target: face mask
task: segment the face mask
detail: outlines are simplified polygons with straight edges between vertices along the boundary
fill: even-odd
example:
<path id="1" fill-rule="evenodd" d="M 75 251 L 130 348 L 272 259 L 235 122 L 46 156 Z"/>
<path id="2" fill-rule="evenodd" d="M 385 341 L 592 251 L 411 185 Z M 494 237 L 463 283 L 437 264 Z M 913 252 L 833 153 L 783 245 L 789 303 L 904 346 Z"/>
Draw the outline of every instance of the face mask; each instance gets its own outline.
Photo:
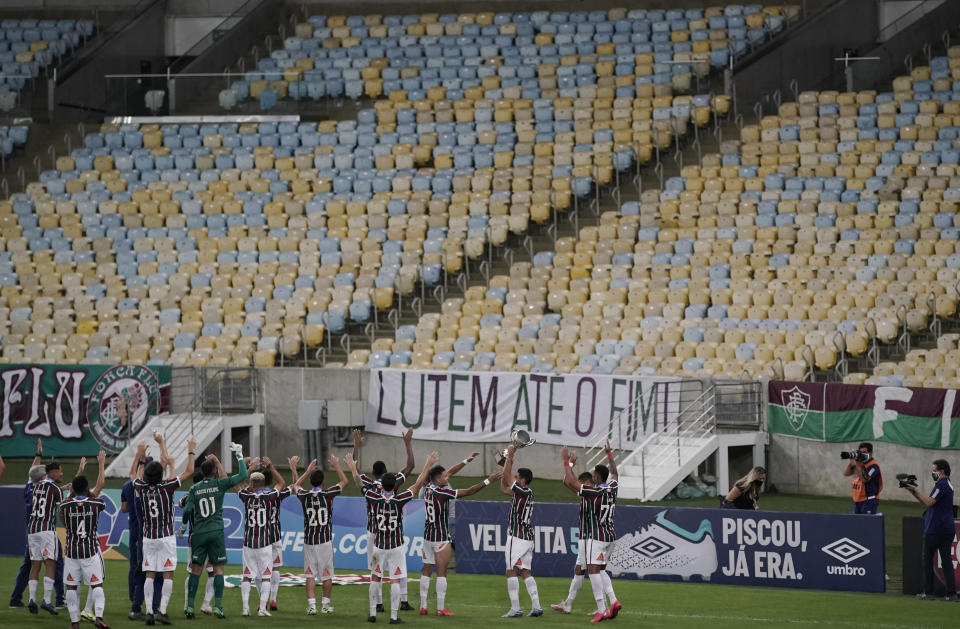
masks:
<path id="1" fill-rule="evenodd" d="M 938 481 L 939 479 L 939 473 L 937 472 L 932 472 L 931 475 L 934 482 Z"/>

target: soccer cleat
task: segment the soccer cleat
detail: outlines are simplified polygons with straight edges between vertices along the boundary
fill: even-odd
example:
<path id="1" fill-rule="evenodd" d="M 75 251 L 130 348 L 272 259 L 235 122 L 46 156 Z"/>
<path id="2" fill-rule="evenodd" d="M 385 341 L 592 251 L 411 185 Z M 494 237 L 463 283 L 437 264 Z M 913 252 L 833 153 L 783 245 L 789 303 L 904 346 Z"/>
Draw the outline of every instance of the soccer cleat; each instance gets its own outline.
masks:
<path id="1" fill-rule="evenodd" d="M 11 599 L 9 603 L 9 607 L 12 608 L 20 608 L 24 607 L 24 603 L 20 600 L 15 600 Z"/>
<path id="2" fill-rule="evenodd" d="M 330 614 L 334 613 L 334 607 L 330 605 L 323 605 L 320 610 L 322 614 Z"/>
<path id="3" fill-rule="evenodd" d="M 258 616 L 263 617 L 269 617 L 273 615 L 266 609 L 261 609 L 259 610 L 258 611 Z"/>
<path id="4" fill-rule="evenodd" d="M 694 575 L 707 582 L 718 568 L 716 548 L 712 526 L 709 520 L 703 519 L 695 531 L 686 530 L 666 518 L 667 510 L 662 510 L 653 520 L 646 523 L 639 529 L 618 539 L 606 567 L 613 576 L 628 574 L 644 577 L 650 575 L 676 575 L 687 581 Z"/>
<path id="5" fill-rule="evenodd" d="M 375 623 L 376 621 L 376 617 L 375 615 L 371 615 L 370 617 L 369 615 L 367 621 L 371 623 Z"/>
<path id="6" fill-rule="evenodd" d="M 936 600 L 935 596 L 931 594 L 922 593 L 918 593 L 915 597 L 919 600 Z"/>
<path id="7" fill-rule="evenodd" d="M 250 615 L 250 610 L 245 608 L 244 610 L 243 608 L 241 615 L 244 617 L 249 617 Z"/>
<path id="8" fill-rule="evenodd" d="M 200 610 L 203 614 L 207 615 L 211 615 L 213 613 L 213 609 L 209 604 L 205 604 L 201 606 Z"/>
<path id="9" fill-rule="evenodd" d="M 415 609 L 410 605 L 408 601 L 401 601 L 399 608 L 400 611 L 411 611 Z"/>
<path id="10" fill-rule="evenodd" d="M 617 600 L 610 605 L 609 610 L 609 614 L 608 615 L 609 619 L 614 619 L 618 614 L 622 606 L 620 602 Z"/>
<path id="11" fill-rule="evenodd" d="M 155 613 L 155 619 L 158 624 L 165 625 L 170 625 L 172 624 L 167 614 L 163 613 Z"/>
<path id="12" fill-rule="evenodd" d="M 317 615 L 317 609 L 314 607 L 308 607 L 305 614 L 309 615 L 314 616 L 312 615 Z"/>
<path id="13" fill-rule="evenodd" d="M 40 604 L 40 608 L 43 609 L 52 615 L 58 615 L 59 613 L 54 606 L 49 603 L 43 600 Z"/>
<path id="14" fill-rule="evenodd" d="M 226 617 L 222 607 L 213 607 L 211 611 L 214 616 L 219 619 L 226 619 Z"/>
<path id="15" fill-rule="evenodd" d="M 140 621 L 144 620 L 144 616 L 142 612 L 136 611 L 131 611 L 128 615 L 128 619 L 134 621 Z"/>
<path id="16" fill-rule="evenodd" d="M 277 601 L 275 600 L 270 600 L 268 606 L 270 611 L 277 611 L 278 609 Z"/>
<path id="17" fill-rule="evenodd" d="M 102 618 L 97 618 L 95 617 L 94 621 L 94 625 L 96 629 L 110 629 L 109 627 Z"/>
<path id="18" fill-rule="evenodd" d="M 145 624 L 149 626 L 151 626 L 155 625 L 155 618 L 154 614 L 150 613 L 149 612 L 146 616 L 145 620 Z"/>
<path id="19" fill-rule="evenodd" d="M 92 611 L 83 610 L 80 616 L 81 621 L 96 622 L 96 618 Z"/>
<path id="20" fill-rule="evenodd" d="M 520 618 L 524 615 L 521 609 L 511 610 L 501 616 L 503 618 Z"/>
<path id="21" fill-rule="evenodd" d="M 597 623 L 607 619 L 607 611 L 600 612 L 602 611 L 597 611 L 591 620 L 591 623 Z"/>
<path id="22" fill-rule="evenodd" d="M 533 617 L 538 617 L 543 615 L 543 609 L 541 608 L 535 608 L 537 609 L 532 609 L 528 615 L 528 616 Z"/>
<path id="23" fill-rule="evenodd" d="M 38 607 L 36 603 L 33 599 L 32 599 L 28 602 L 27 607 L 30 613 L 34 614 L 38 614 Z"/>
<path id="24" fill-rule="evenodd" d="M 440 617 L 447 616 L 455 616 L 455 614 L 445 607 L 444 609 L 440 609 L 436 610 L 436 616 Z"/>
<path id="25" fill-rule="evenodd" d="M 379 614 L 380 613 L 384 612 L 384 607 L 382 603 L 378 603 L 376 606 L 376 610 Z"/>
<path id="26" fill-rule="evenodd" d="M 428 615 L 428 609 L 425 607 L 421 607 L 419 611 L 419 615 Z"/>
<path id="27" fill-rule="evenodd" d="M 567 614 L 571 613 L 572 605 L 568 600 L 565 600 L 560 603 L 551 605 L 551 609 Z"/>
<path id="28" fill-rule="evenodd" d="M 406 622 L 399 618 L 392 618 L 389 620 L 389 624 L 403 624 Z"/>
<path id="29" fill-rule="evenodd" d="M 951 595 L 949 595 L 944 597 L 943 601 L 946 602 L 960 602 L 960 597 L 959 597 L 955 594 Z"/>

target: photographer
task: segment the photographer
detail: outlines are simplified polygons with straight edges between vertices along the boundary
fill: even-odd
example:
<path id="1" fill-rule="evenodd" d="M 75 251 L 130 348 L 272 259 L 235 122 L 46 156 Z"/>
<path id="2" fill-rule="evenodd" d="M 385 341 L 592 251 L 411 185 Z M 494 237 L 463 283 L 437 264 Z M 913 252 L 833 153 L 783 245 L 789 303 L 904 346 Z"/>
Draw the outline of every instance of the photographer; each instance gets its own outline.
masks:
<path id="1" fill-rule="evenodd" d="M 957 601 L 954 574 L 952 567 L 951 547 L 955 532 L 952 507 L 954 491 L 949 478 L 951 468 L 948 462 L 942 459 L 938 459 L 932 462 L 931 470 L 935 485 L 929 496 L 924 496 L 918 492 L 918 487 L 914 484 L 908 484 L 904 488 L 913 495 L 916 499 L 927 507 L 924 513 L 924 540 L 923 549 L 924 571 L 924 591 L 916 597 L 925 600 L 934 600 L 934 554 L 939 552 L 945 583 L 947 601 Z"/>
<path id="2" fill-rule="evenodd" d="M 873 448 L 871 443 L 864 442 L 860 444 L 856 453 L 843 453 L 843 457 L 851 456 L 843 471 L 844 476 L 851 476 L 853 504 L 853 513 L 858 514 L 877 514 L 879 510 L 879 496 L 883 486 L 881 471 L 872 454 Z"/>
<path id="3" fill-rule="evenodd" d="M 758 509 L 758 501 L 761 488 L 766 476 L 766 472 L 765 468 L 758 466 L 752 469 L 748 474 L 736 481 L 733 487 L 721 502 L 723 508 L 736 509 Z"/>

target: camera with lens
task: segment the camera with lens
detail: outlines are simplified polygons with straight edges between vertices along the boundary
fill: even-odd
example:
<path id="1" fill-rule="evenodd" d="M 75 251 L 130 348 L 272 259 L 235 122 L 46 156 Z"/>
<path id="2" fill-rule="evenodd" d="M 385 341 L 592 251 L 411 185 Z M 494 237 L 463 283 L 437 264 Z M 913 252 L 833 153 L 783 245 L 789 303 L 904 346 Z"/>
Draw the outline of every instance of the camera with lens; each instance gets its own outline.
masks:
<path id="1" fill-rule="evenodd" d="M 857 462 L 861 463 L 865 463 L 870 460 L 870 454 L 857 450 L 853 451 L 847 451 L 841 452 L 841 459 L 845 460 L 852 459 Z"/>
<path id="2" fill-rule="evenodd" d="M 918 483 L 917 476 L 912 474 L 901 473 L 896 475 L 900 488 L 917 487 Z"/>

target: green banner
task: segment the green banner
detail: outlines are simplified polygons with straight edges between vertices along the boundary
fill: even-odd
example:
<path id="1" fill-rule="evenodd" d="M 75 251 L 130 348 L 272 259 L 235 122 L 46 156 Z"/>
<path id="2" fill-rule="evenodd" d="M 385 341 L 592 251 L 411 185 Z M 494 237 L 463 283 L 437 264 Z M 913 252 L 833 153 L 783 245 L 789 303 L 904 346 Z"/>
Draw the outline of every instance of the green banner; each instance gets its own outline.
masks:
<path id="1" fill-rule="evenodd" d="M 5 457 L 31 457 L 35 454 L 37 438 L 43 439 L 45 456 L 58 456 L 62 457 L 95 455 L 101 448 L 112 454 L 119 453 L 155 414 L 168 411 L 171 374 L 170 366 L 147 367 L 131 365 L 106 366 L 100 365 L 9 365 L 0 367 L 0 449 Z"/>

